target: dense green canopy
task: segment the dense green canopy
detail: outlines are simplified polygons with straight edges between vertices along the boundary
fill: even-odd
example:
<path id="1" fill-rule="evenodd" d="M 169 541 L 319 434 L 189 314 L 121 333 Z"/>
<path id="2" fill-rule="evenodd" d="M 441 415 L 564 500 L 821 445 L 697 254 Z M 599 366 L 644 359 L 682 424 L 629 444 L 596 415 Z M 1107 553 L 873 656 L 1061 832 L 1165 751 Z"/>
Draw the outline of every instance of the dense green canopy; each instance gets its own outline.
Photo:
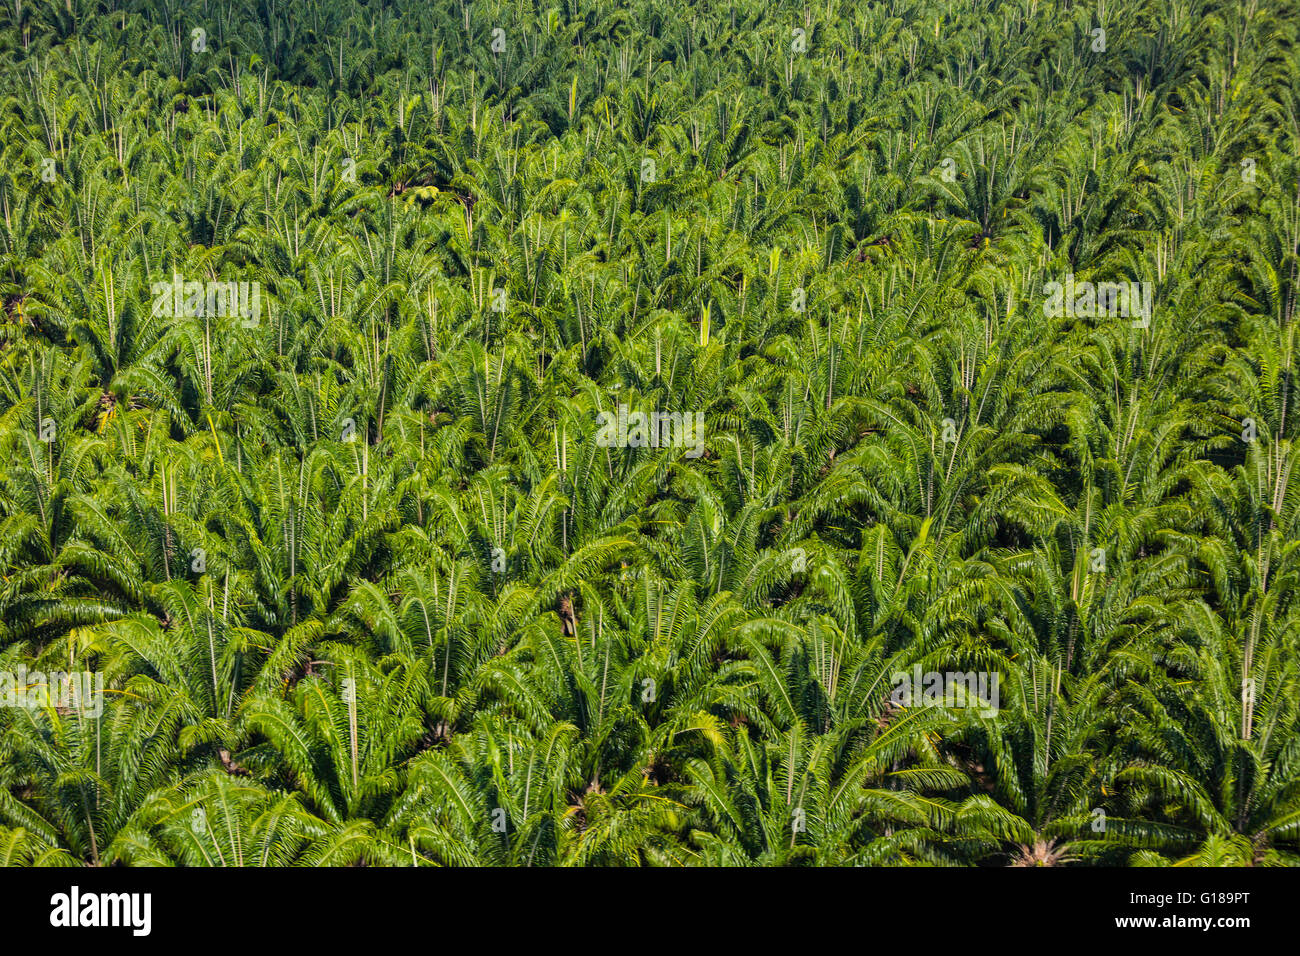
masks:
<path id="1" fill-rule="evenodd" d="M 0 692 L 0 864 L 170 865 L 1294 864 L 1300 861 L 1300 639 L 1295 331 L 1300 239 L 1300 21 L 1285 0 L 827 0 L 464 2 L 325 0 L 28 1 L 0 6 Z M 996 700 L 898 694 L 900 673 L 995 680 Z M 664 443 L 601 430 L 620 410 L 677 415 Z M 42 692 L 35 672 L 102 679 L 97 707 Z"/>

